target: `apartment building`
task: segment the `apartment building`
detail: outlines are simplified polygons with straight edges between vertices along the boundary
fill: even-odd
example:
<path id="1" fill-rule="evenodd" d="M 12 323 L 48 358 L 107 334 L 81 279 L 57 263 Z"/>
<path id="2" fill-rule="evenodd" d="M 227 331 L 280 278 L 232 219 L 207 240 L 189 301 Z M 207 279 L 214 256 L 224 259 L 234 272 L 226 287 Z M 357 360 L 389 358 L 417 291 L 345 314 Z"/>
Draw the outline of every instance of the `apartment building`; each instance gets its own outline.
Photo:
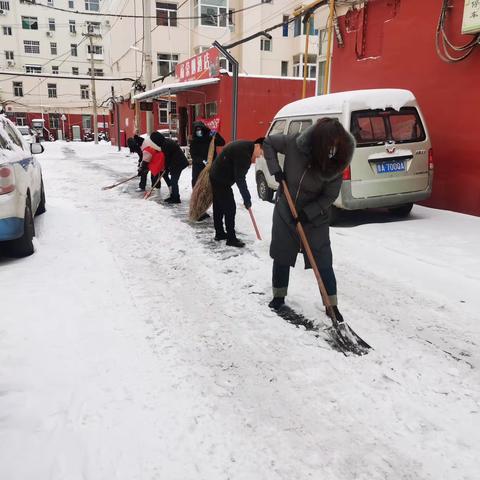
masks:
<path id="1" fill-rule="evenodd" d="M 72 126 L 80 127 L 80 134 L 92 128 L 92 100 L 90 78 L 91 67 L 90 58 L 93 52 L 95 75 L 100 78 L 111 75 L 110 65 L 105 60 L 103 37 L 108 28 L 108 24 L 103 17 L 94 17 L 90 14 L 100 11 L 102 0 L 43 0 L 37 3 L 31 0 L 0 0 L 0 101 L 9 116 L 18 124 L 27 124 L 31 126 L 32 118 L 43 119 L 46 127 L 56 138 L 59 130 L 70 136 Z M 97 81 L 97 104 L 101 105 L 110 95 L 111 82 Z M 84 34 L 88 31 L 93 32 L 92 43 Z M 103 126 L 103 116 L 99 115 L 99 127 Z M 106 108 L 98 110 L 102 114 L 109 112 Z"/>

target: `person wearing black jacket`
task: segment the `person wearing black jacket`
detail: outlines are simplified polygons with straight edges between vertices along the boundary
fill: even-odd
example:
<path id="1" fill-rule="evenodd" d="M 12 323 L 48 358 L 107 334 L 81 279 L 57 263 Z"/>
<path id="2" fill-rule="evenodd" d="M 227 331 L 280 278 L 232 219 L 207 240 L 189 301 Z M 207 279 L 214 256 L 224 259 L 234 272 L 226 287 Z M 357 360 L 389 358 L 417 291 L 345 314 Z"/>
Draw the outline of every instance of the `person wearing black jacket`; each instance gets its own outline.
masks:
<path id="1" fill-rule="evenodd" d="M 213 162 L 210 172 L 210 178 L 213 196 L 213 212 L 216 241 L 225 240 L 228 246 L 243 247 L 244 243 L 236 237 L 235 228 L 235 219 L 236 207 L 232 187 L 236 183 L 242 196 L 245 208 L 249 209 L 251 205 L 251 198 L 246 181 L 246 175 L 252 163 L 263 154 L 262 147 L 263 137 L 254 141 L 238 140 L 228 144 Z M 222 221 L 225 217 L 225 229 Z"/>
<path id="2" fill-rule="evenodd" d="M 209 148 L 212 135 L 215 133 L 207 127 L 204 123 L 200 121 L 193 122 L 193 132 L 189 147 L 192 160 L 192 188 L 194 187 L 200 173 L 204 169 L 207 162 Z M 216 131 L 215 138 L 215 147 L 221 146 L 225 146 L 225 141 L 221 135 Z M 216 149 L 214 152 L 214 159 L 216 156 Z"/>
<path id="3" fill-rule="evenodd" d="M 178 182 L 182 171 L 188 166 L 188 161 L 184 153 L 180 147 L 175 141 L 166 138 L 160 133 L 155 131 L 150 136 L 151 141 L 160 147 L 165 156 L 166 168 L 170 174 L 170 182 L 171 194 L 164 202 L 174 204 L 181 203 L 179 192 Z"/>

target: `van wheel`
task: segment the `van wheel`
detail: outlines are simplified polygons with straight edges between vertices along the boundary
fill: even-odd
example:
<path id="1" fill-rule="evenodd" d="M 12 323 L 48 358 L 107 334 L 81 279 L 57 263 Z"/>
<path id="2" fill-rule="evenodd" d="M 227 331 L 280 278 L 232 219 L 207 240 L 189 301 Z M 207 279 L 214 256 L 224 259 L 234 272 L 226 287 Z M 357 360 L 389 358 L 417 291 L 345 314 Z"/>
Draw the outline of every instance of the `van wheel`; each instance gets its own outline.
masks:
<path id="1" fill-rule="evenodd" d="M 40 202 L 35 213 L 35 217 L 36 216 L 40 215 L 46 212 L 46 203 L 45 192 L 44 188 L 43 179 L 41 181 L 41 195 Z"/>
<path id="2" fill-rule="evenodd" d="M 256 179 L 257 185 L 257 191 L 259 198 L 265 201 L 271 202 L 273 198 L 274 192 L 274 190 L 269 187 L 266 181 L 265 177 L 263 173 L 259 172 L 257 175 Z"/>
<path id="3" fill-rule="evenodd" d="M 340 219 L 341 215 L 341 209 L 335 206 L 336 205 L 331 205 L 330 209 L 329 210 L 329 224 L 332 226 L 337 224 Z"/>
<path id="4" fill-rule="evenodd" d="M 17 239 L 6 242 L 6 246 L 7 254 L 12 257 L 19 258 L 28 256 L 34 253 L 33 238 L 35 234 L 33 215 L 32 212 L 29 198 L 28 197 L 25 209 L 24 224 L 24 232 L 23 236 Z"/>
<path id="5" fill-rule="evenodd" d="M 388 210 L 389 212 L 398 217 L 407 217 L 410 213 L 413 207 L 413 203 L 409 203 L 398 207 L 390 208 Z"/>

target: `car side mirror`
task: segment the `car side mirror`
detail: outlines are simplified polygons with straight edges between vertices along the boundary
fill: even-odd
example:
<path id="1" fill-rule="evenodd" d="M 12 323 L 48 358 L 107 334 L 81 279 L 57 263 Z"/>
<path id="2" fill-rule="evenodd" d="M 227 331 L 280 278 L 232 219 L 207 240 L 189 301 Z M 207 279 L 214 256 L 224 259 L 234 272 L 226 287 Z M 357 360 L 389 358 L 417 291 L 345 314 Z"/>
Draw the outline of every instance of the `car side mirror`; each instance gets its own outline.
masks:
<path id="1" fill-rule="evenodd" d="M 32 154 L 38 154 L 43 153 L 44 149 L 43 145 L 39 143 L 31 143 L 30 146 L 30 150 Z"/>

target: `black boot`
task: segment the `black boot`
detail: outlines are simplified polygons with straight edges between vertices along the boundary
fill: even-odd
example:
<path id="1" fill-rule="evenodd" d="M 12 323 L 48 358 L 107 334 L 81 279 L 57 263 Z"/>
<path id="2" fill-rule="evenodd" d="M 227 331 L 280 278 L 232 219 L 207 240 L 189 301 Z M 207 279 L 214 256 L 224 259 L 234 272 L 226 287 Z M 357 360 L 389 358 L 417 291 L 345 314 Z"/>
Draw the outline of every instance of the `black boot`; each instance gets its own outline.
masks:
<path id="1" fill-rule="evenodd" d="M 173 197 L 171 196 L 166 199 L 165 198 L 165 203 L 176 204 L 182 203 L 179 197 Z"/>
<path id="2" fill-rule="evenodd" d="M 221 233 L 216 233 L 214 240 L 217 241 L 226 240 L 228 238 L 226 233 L 224 232 L 219 232 Z"/>
<path id="3" fill-rule="evenodd" d="M 203 214 L 199 217 L 197 221 L 202 221 L 207 219 L 211 217 L 210 216 L 208 213 L 205 213 Z"/>
<path id="4" fill-rule="evenodd" d="M 236 247 L 241 248 L 245 246 L 245 243 L 237 238 L 235 237 L 233 238 L 231 238 L 227 239 L 226 244 L 228 246 L 232 246 Z"/>
<path id="5" fill-rule="evenodd" d="M 268 306 L 272 309 L 275 310 L 279 310 L 281 307 L 285 305 L 285 297 L 275 297 L 269 302 Z"/>
<path id="6" fill-rule="evenodd" d="M 336 306 L 332 306 L 333 312 L 334 310 L 335 317 L 338 323 L 343 323 L 344 321 L 344 319 L 337 306 L 335 305 Z M 328 309 L 326 311 L 327 316 L 332 319 L 331 311 Z"/>

